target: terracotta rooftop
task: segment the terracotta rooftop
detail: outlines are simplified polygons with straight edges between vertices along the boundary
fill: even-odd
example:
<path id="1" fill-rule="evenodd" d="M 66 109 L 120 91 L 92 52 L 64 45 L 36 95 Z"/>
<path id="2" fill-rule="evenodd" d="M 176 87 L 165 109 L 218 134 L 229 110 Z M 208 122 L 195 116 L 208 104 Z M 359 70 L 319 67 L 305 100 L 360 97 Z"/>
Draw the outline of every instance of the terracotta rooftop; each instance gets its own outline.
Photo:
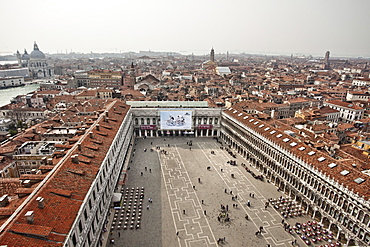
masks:
<path id="1" fill-rule="evenodd" d="M 234 105 L 234 106 L 223 111 L 228 115 L 236 119 L 242 123 L 283 148 L 288 151 L 293 155 L 301 159 L 318 171 L 324 174 L 345 187 L 353 191 L 368 200 L 370 199 L 370 181 L 367 176 L 355 167 L 352 166 L 334 159 L 326 153 L 320 151 L 303 143 L 299 140 L 269 125 L 265 122 L 255 118 L 251 115 L 244 112 L 238 105 Z"/>
<path id="2" fill-rule="evenodd" d="M 351 108 L 349 109 L 358 110 L 363 110 L 363 108 L 358 106 L 355 104 L 342 101 L 338 100 L 330 100 L 332 101 L 328 101 L 325 103 L 336 105 L 342 107 Z"/>
<path id="3" fill-rule="evenodd" d="M 25 205 L 17 215 L 12 215 L 10 223 L 1 225 L 2 231 L 0 237 L 0 243 L 10 246 L 61 246 L 67 234 L 72 226 L 85 197 L 100 168 L 100 166 L 127 112 L 130 107 L 119 101 L 111 101 L 106 109 L 110 118 L 106 118 L 100 117 L 97 122 L 107 135 L 100 135 L 96 134 L 95 126 L 91 126 L 89 130 L 83 135 L 79 141 L 81 147 L 77 148 L 77 142 L 60 161 L 56 166 L 53 174 L 49 174 L 47 178 L 35 190 L 35 194 L 31 194 L 32 198 L 28 197 Z M 28 224 L 24 216 L 27 211 L 34 211 L 34 222 L 32 225 Z M 37 196 L 44 198 L 45 206 L 43 209 L 38 208 L 36 200 Z M 78 157 L 82 162 L 75 163 L 71 157 L 76 154 L 80 154 Z M 88 164 L 83 161 L 89 160 L 86 157 L 94 157 Z M 101 125 L 111 126 L 111 129 L 101 127 Z M 36 238 L 31 235 L 38 235 L 43 237 Z M 97 141 L 101 143 L 97 145 L 92 141 Z M 114 113 L 114 111 L 121 112 L 121 114 Z M 88 132 L 93 132 L 92 137 Z M 92 149 L 87 147 L 95 147 Z"/>

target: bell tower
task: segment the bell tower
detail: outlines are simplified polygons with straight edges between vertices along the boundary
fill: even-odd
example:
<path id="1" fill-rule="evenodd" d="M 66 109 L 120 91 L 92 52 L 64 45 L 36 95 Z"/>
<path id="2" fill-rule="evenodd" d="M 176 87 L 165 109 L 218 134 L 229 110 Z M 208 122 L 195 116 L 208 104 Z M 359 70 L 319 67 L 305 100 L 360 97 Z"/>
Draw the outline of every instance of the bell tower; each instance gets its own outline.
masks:
<path id="1" fill-rule="evenodd" d="M 329 59 L 330 53 L 328 50 L 325 55 L 324 62 L 324 69 L 329 70 L 330 68 L 330 64 Z"/>
<path id="2" fill-rule="evenodd" d="M 130 75 L 129 84 L 128 86 L 132 89 L 134 89 L 134 84 L 135 86 L 136 80 L 135 67 L 132 61 L 130 68 L 130 72 L 129 73 Z"/>
<path id="3" fill-rule="evenodd" d="M 210 57 L 210 61 L 215 62 L 214 51 L 213 47 L 211 50 Z"/>

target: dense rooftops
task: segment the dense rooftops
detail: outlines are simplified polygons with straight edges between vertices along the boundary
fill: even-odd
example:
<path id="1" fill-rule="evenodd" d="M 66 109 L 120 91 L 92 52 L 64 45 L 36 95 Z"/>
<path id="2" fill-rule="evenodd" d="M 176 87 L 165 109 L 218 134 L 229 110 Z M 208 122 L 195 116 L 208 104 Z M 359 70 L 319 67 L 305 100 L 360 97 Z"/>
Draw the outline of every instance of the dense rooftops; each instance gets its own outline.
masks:
<path id="1" fill-rule="evenodd" d="M 134 108 L 185 108 L 207 108 L 208 106 L 208 102 L 206 101 L 127 101 L 126 103 Z"/>
<path id="2" fill-rule="evenodd" d="M 305 144 L 299 140 L 271 126 L 267 127 L 269 125 L 264 123 L 265 128 L 263 129 L 261 120 L 254 118 L 253 116 L 246 113 L 239 106 L 234 106 L 223 111 L 228 115 L 241 123 L 251 129 L 278 145 L 294 156 L 300 159 L 319 172 L 327 177 L 327 179 L 332 179 L 340 185 L 344 186 L 358 194 L 359 196 L 363 196 L 366 200 L 370 200 L 370 183 L 368 175 L 365 174 L 355 167 L 339 160 L 334 159 L 327 154 Z M 256 120 L 261 125 L 255 124 Z"/>
<path id="3" fill-rule="evenodd" d="M 85 134 L 81 136 L 78 142 L 67 151 L 64 157 L 56 158 L 53 159 L 53 164 L 56 164 L 51 172 L 40 175 L 34 175 L 32 174 L 22 177 L 22 179 L 45 179 L 36 187 L 33 192 L 17 210 L 1 228 L 0 243 L 10 246 L 61 246 L 67 235 L 73 223 L 86 195 L 100 168 L 101 163 L 105 157 L 116 134 L 130 107 L 119 101 L 108 102 L 105 107 L 105 111 L 100 114 L 98 119 L 86 130 Z M 39 208 L 36 199 L 40 197 L 44 199 L 45 208 Z M 29 224 L 25 216 L 27 212 L 32 212 L 33 223 Z M 51 169 L 43 169 L 48 172 Z M 96 127 L 99 123 L 100 127 Z"/>

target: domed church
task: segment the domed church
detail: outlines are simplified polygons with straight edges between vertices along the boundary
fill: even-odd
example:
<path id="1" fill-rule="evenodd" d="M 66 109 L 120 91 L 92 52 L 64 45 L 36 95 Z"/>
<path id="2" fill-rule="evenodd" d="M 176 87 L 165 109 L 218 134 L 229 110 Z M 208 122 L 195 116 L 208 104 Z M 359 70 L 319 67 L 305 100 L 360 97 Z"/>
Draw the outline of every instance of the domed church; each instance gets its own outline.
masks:
<path id="1" fill-rule="evenodd" d="M 44 53 L 43 52 L 39 50 L 38 46 L 35 41 L 34 45 L 34 49 L 29 55 L 25 49 L 24 54 L 21 55 L 18 50 L 17 53 L 17 57 L 18 63 L 20 67 L 26 67 L 28 68 L 30 73 L 30 77 L 34 79 L 47 78 L 53 77 L 54 75 L 54 68 L 51 66 L 49 66 Z"/>

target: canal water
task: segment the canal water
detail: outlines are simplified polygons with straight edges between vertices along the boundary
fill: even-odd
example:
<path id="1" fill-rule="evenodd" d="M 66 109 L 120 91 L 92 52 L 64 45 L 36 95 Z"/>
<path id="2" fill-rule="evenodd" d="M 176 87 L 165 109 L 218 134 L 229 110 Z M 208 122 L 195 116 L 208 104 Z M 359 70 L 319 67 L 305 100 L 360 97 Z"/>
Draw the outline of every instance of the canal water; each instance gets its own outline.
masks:
<path id="1" fill-rule="evenodd" d="M 19 95 L 25 95 L 29 93 L 38 89 L 39 88 L 39 84 L 26 84 L 25 86 L 10 88 L 4 89 L 0 89 L 0 107 L 10 103 L 11 99 Z"/>

